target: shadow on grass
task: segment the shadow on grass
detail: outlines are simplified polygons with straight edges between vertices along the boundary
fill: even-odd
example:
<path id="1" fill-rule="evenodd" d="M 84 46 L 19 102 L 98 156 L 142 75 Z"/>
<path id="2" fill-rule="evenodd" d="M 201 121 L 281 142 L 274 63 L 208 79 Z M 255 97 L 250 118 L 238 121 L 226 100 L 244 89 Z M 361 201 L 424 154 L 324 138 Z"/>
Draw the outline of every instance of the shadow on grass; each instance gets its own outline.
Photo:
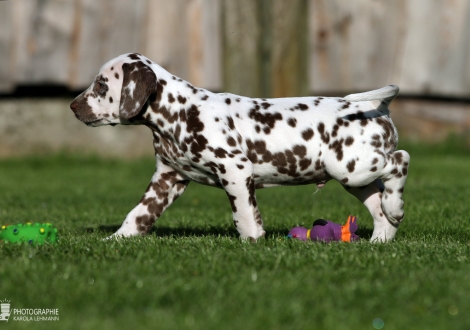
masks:
<path id="1" fill-rule="evenodd" d="M 180 237 L 191 236 L 202 237 L 209 236 L 218 237 L 220 236 L 238 238 L 239 234 L 235 228 L 219 227 L 210 227 L 206 228 L 196 227 L 182 227 L 178 228 L 162 227 L 153 227 L 149 234 L 159 237 Z M 86 232 L 90 233 L 95 232 L 100 232 L 110 234 L 115 233 L 122 225 L 99 225 L 101 226 L 84 228 Z M 275 228 L 273 229 L 266 229 L 266 238 L 276 238 L 288 235 L 288 230 L 281 228 Z M 367 228 L 360 228 L 356 232 L 362 239 L 370 239 L 372 235 L 372 230 Z"/>

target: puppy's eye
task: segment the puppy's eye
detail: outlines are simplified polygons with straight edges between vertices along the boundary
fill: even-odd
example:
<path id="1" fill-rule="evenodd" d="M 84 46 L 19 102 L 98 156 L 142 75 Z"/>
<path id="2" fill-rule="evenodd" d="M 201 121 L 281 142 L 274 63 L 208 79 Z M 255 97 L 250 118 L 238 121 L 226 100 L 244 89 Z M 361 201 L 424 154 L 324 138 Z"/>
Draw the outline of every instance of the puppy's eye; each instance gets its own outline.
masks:
<path id="1" fill-rule="evenodd" d="M 97 80 L 95 84 L 94 90 L 97 94 L 101 96 L 105 96 L 108 90 L 108 86 L 107 85 L 104 81 L 98 80 Z"/>

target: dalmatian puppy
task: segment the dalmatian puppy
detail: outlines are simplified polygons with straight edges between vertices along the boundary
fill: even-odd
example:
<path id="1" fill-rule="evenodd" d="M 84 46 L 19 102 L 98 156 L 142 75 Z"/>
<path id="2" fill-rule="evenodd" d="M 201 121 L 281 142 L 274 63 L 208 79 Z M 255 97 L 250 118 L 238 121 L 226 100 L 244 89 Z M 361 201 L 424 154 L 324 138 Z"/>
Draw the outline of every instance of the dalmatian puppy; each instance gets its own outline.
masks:
<path id="1" fill-rule="evenodd" d="M 122 55 L 107 62 L 101 69 L 89 88 L 79 95 L 70 106 L 76 117 L 88 126 L 117 125 L 145 125 L 152 130 L 156 161 L 156 170 L 146 191 L 140 202 L 126 217 L 121 227 L 113 236 L 129 236 L 148 233 L 154 223 L 173 202 L 184 192 L 189 182 L 193 181 L 225 190 L 232 209 L 234 223 L 242 238 L 254 241 L 265 234 L 262 218 L 258 208 L 255 190 L 266 187 L 293 185 L 315 184 L 321 189 L 331 178 L 339 181 L 347 191 L 358 198 L 369 209 L 374 221 L 374 230 L 371 240 L 383 242 L 393 239 L 404 214 L 402 198 L 410 157 L 405 150 L 396 151 L 398 135 L 389 115 L 388 105 L 398 93 L 398 87 L 393 85 L 363 93 L 349 95 L 343 98 L 321 97 L 306 97 L 269 99 L 251 98 L 225 93 L 217 94 L 193 85 L 171 74 L 144 56 L 135 53 Z"/>

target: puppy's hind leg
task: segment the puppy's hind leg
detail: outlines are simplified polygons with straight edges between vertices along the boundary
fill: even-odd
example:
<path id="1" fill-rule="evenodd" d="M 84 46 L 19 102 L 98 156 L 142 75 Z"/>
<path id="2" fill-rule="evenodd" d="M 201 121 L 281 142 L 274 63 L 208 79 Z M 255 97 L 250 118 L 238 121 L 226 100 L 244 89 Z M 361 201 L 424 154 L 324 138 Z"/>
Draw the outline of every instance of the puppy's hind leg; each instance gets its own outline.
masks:
<path id="1" fill-rule="evenodd" d="M 404 186 L 406 181 L 410 159 L 409 154 L 403 150 L 399 150 L 387 155 L 387 162 L 382 172 L 382 178 L 385 190 L 382 196 L 382 207 L 387 218 L 393 225 L 398 226 L 402 221 L 404 217 L 404 212 L 403 208 L 404 204 L 403 197 Z"/>
<path id="2" fill-rule="evenodd" d="M 345 187 L 346 190 L 358 199 L 366 206 L 373 218 L 374 222 L 374 230 L 371 239 L 372 242 L 385 242 L 393 239 L 397 230 L 397 227 L 389 222 L 384 213 L 382 207 L 382 194 L 384 190 L 384 186 L 381 180 L 378 179 L 367 185 L 362 187 Z"/>

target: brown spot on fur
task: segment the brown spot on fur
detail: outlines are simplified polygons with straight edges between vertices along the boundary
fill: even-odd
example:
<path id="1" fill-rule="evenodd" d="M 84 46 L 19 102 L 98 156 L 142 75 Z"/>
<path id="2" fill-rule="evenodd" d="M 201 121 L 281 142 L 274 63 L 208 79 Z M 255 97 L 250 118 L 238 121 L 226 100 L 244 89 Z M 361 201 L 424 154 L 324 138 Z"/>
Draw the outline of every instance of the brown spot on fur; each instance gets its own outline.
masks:
<path id="1" fill-rule="evenodd" d="M 221 148 L 218 148 L 214 150 L 214 153 L 217 158 L 224 158 L 226 157 L 228 152 L 225 150 Z"/>
<path id="2" fill-rule="evenodd" d="M 141 55 L 137 53 L 132 53 L 134 54 L 130 54 L 128 57 L 133 60 L 140 60 L 140 57 L 137 55 Z"/>
<path id="3" fill-rule="evenodd" d="M 336 137 L 337 135 L 337 134 L 339 127 L 336 123 L 333 127 L 333 130 L 331 135 L 332 137 Z"/>
<path id="4" fill-rule="evenodd" d="M 351 146 L 354 142 L 354 138 L 350 136 L 346 138 L 345 143 L 346 146 Z"/>
<path id="5" fill-rule="evenodd" d="M 308 109 L 309 108 L 306 104 L 300 103 L 296 106 L 301 110 L 304 111 Z"/>
<path id="6" fill-rule="evenodd" d="M 228 125 L 231 130 L 235 129 L 235 127 L 233 119 L 231 117 L 227 117 L 227 119 Z"/>
<path id="7" fill-rule="evenodd" d="M 350 173 L 354 172 L 356 162 L 354 161 L 356 160 L 352 160 L 348 162 L 347 167 L 347 168 Z"/>
<path id="8" fill-rule="evenodd" d="M 335 151 L 336 155 L 338 161 L 341 161 L 343 157 L 343 152 L 342 148 L 344 140 L 342 139 L 340 140 L 335 140 L 330 146 L 329 144 L 329 149 L 333 149 Z"/>
<path id="9" fill-rule="evenodd" d="M 396 152 L 394 155 L 395 157 L 395 161 L 396 159 L 397 164 L 402 164 L 403 160 L 403 156 L 400 152 Z"/>
<path id="10" fill-rule="evenodd" d="M 236 196 L 230 195 L 227 191 L 227 195 L 229 199 L 231 206 L 233 214 L 234 213 L 238 212 L 237 211 L 237 209 L 235 205 Z"/>
<path id="11" fill-rule="evenodd" d="M 236 142 L 234 138 L 230 137 L 228 137 L 227 140 L 228 145 L 231 146 L 236 146 Z"/>
<path id="12" fill-rule="evenodd" d="M 309 141 L 314 135 L 314 131 L 310 128 L 305 130 L 301 133 L 304 140 Z"/>
<path id="13" fill-rule="evenodd" d="M 267 102 L 263 102 L 262 104 L 261 102 L 261 106 L 264 108 L 262 109 L 268 109 L 271 105 L 271 104 Z"/>
<path id="14" fill-rule="evenodd" d="M 305 157 L 307 152 L 307 150 L 305 146 L 299 145 L 295 145 L 293 149 L 293 153 L 299 156 L 301 159 Z"/>
<path id="15" fill-rule="evenodd" d="M 372 140 L 370 144 L 374 147 L 376 148 L 380 148 L 382 145 L 382 144 L 380 140 L 380 135 L 376 134 L 375 133 L 372 137 Z"/>
<path id="16" fill-rule="evenodd" d="M 315 163 L 315 170 L 317 171 L 321 170 L 324 166 L 324 165 L 318 158 Z"/>
<path id="17" fill-rule="evenodd" d="M 289 126 L 293 127 L 294 129 L 296 126 L 296 122 L 298 121 L 294 118 L 289 118 L 287 122 Z"/>
<path id="18" fill-rule="evenodd" d="M 326 144 L 328 144 L 330 140 L 330 136 L 328 132 L 325 132 L 325 125 L 323 123 L 319 123 L 317 127 L 317 128 L 320 133 L 322 141 Z"/>
<path id="19" fill-rule="evenodd" d="M 187 99 L 184 97 L 180 95 L 179 94 L 177 98 L 179 103 L 181 104 L 185 104 Z"/>
<path id="20" fill-rule="evenodd" d="M 274 128 L 276 121 L 284 119 L 280 113 L 264 113 L 260 112 L 255 109 L 251 109 L 248 115 L 251 118 L 255 121 L 265 125 L 270 129 Z"/>
<path id="21" fill-rule="evenodd" d="M 302 171 L 307 169 L 312 163 L 312 160 L 308 158 L 304 159 L 303 159 L 299 161 L 299 164 L 300 168 Z"/>
<path id="22" fill-rule="evenodd" d="M 201 131 L 205 128 L 203 122 L 201 122 L 199 118 L 200 112 L 197 107 L 198 106 L 192 105 L 188 111 L 187 112 L 187 125 L 186 129 L 188 133 L 196 133 Z"/>
<path id="23" fill-rule="evenodd" d="M 169 93 L 168 96 L 168 100 L 171 104 L 172 103 L 176 100 L 175 99 L 172 94 L 173 93 Z"/>

